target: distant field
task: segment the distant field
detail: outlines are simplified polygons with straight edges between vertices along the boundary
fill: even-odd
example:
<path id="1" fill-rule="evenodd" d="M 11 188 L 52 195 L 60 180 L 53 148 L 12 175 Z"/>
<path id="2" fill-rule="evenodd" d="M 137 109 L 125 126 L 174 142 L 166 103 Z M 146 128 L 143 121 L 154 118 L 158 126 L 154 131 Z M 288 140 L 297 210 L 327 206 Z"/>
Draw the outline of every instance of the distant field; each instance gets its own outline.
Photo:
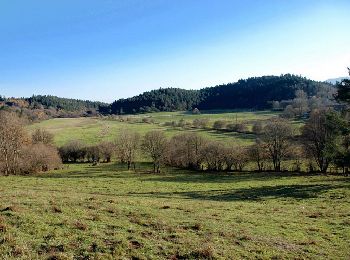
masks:
<path id="1" fill-rule="evenodd" d="M 208 118 L 211 124 L 216 120 L 226 120 L 233 123 L 238 122 L 243 122 L 250 128 L 253 122 L 258 120 L 265 121 L 277 115 L 275 112 L 265 111 L 251 112 L 229 111 L 204 111 L 199 115 L 193 115 L 187 112 L 165 112 L 137 115 L 123 116 L 130 121 L 121 122 L 117 120 L 112 120 L 96 118 L 72 118 L 52 119 L 31 125 L 29 129 L 44 128 L 55 134 L 55 144 L 62 145 L 72 139 L 77 139 L 89 144 L 99 143 L 102 140 L 114 140 L 121 129 L 128 129 L 136 131 L 142 134 L 154 129 L 163 130 L 169 137 L 185 131 L 196 132 L 211 139 L 220 141 L 231 142 L 244 145 L 253 143 L 255 139 L 255 135 L 251 134 L 246 134 L 231 132 L 218 131 L 209 129 L 183 129 L 178 127 L 164 126 L 165 122 L 178 121 L 182 119 L 191 123 L 195 118 Z M 145 117 L 155 121 L 151 124 L 139 122 Z"/>
<path id="2" fill-rule="evenodd" d="M 233 174 L 207 174 L 171 169 L 162 174 L 149 174 L 144 171 L 150 165 L 138 165 L 138 172 L 127 172 L 124 167 L 116 164 L 107 164 L 94 167 L 88 164 L 68 165 L 64 170 L 31 177 L 16 176 L 0 177 L 0 259 L 8 259 L 16 257 L 24 259 L 92 259 L 350 259 L 350 179 L 339 176 L 304 176 L 267 173 Z"/>

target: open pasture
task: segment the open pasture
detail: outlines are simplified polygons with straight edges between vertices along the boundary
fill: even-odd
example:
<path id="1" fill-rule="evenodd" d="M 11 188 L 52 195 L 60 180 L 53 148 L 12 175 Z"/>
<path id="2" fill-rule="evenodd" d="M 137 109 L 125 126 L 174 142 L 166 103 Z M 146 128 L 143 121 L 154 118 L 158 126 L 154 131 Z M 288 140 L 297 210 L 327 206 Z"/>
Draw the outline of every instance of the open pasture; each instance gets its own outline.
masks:
<path id="1" fill-rule="evenodd" d="M 151 165 L 139 164 L 136 172 L 127 172 L 124 166 L 112 163 L 93 166 L 86 164 L 67 165 L 63 170 L 27 177 L 20 176 L 0 177 L 0 258 L 5 259 L 16 257 L 27 259 L 206 259 L 349 259 L 350 223 L 350 180 L 341 176 L 320 176 L 265 173 L 205 174 L 168 168 L 163 174 L 150 174 L 146 171 Z"/>
<path id="2" fill-rule="evenodd" d="M 247 112 L 221 111 L 205 111 L 198 115 L 194 115 L 188 112 L 163 112 L 137 115 L 123 116 L 123 122 L 116 118 L 112 119 L 104 118 L 62 118 L 52 119 L 31 125 L 29 129 L 43 128 L 49 131 L 55 135 L 55 143 L 60 146 L 73 139 L 80 140 L 88 144 L 96 144 L 103 140 L 113 141 L 119 132 L 123 129 L 133 130 L 143 135 L 148 131 L 157 129 L 163 131 L 170 137 L 176 134 L 186 131 L 195 132 L 199 133 L 208 138 L 214 140 L 234 143 L 244 145 L 253 143 L 255 139 L 255 135 L 250 133 L 242 133 L 222 131 L 211 129 L 213 122 L 217 120 L 224 120 L 233 123 L 244 123 L 250 128 L 254 121 L 266 121 L 278 114 L 268 111 Z M 195 118 L 205 118 L 209 119 L 209 129 L 198 129 L 190 127 L 185 128 L 168 126 L 164 124 L 168 122 L 184 120 L 191 123 Z M 141 121 L 145 118 L 152 120 L 152 123 L 146 123 Z"/>

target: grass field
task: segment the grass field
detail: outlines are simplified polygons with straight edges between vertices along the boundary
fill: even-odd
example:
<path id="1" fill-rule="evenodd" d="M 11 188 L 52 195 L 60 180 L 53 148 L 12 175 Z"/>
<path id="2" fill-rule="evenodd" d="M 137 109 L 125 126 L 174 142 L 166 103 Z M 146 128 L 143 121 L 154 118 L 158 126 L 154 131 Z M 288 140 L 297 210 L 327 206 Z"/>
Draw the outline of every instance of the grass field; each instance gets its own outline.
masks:
<path id="1" fill-rule="evenodd" d="M 210 139 L 227 142 L 231 142 L 244 145 L 253 143 L 255 139 L 255 135 L 251 134 L 246 134 L 231 132 L 218 131 L 210 129 L 183 129 L 178 127 L 164 126 L 165 122 L 184 120 L 190 122 L 197 118 L 208 118 L 212 124 L 215 120 L 226 120 L 230 122 L 244 122 L 249 128 L 255 120 L 266 121 L 276 116 L 276 113 L 268 111 L 249 112 L 217 111 L 204 112 L 199 115 L 193 115 L 187 112 L 164 112 L 147 114 L 130 116 L 124 116 L 131 120 L 122 122 L 116 120 L 112 120 L 96 118 L 63 118 L 47 120 L 42 122 L 31 125 L 29 129 L 44 128 L 51 132 L 55 135 L 55 143 L 60 146 L 73 139 L 77 139 L 89 144 L 94 144 L 104 140 L 112 141 L 116 138 L 121 129 L 127 129 L 136 131 L 143 135 L 148 131 L 156 129 L 164 131 L 169 137 L 184 131 L 191 132 L 196 132 Z M 155 121 L 151 124 L 145 123 L 141 123 L 142 118 L 149 118 Z M 295 122 L 297 126 L 300 124 Z"/>
<path id="2" fill-rule="evenodd" d="M 26 259 L 200 259 L 350 259 L 350 179 L 340 176 L 304 176 L 267 173 L 233 174 L 208 174 L 188 172 L 169 168 L 164 174 L 149 174 L 143 169 L 149 165 L 139 165 L 137 173 L 125 171 L 124 166 L 111 163 L 93 167 L 88 164 L 66 165 L 64 170 L 29 177 L 21 176 L 0 177 L 0 259 L 11 259 L 15 257 Z"/>

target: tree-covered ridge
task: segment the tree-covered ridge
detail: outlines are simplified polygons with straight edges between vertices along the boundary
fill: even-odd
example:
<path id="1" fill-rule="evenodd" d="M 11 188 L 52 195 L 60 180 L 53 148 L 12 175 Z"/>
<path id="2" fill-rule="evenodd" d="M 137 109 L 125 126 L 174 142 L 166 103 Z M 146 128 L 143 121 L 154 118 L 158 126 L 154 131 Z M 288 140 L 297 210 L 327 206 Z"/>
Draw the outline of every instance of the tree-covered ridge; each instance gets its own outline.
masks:
<path id="1" fill-rule="evenodd" d="M 33 95 L 33 96 L 29 98 L 25 98 L 26 102 L 27 100 L 31 106 L 42 106 L 45 108 L 52 108 L 64 110 L 69 111 L 79 111 L 94 110 L 98 109 L 100 105 L 105 105 L 104 103 L 100 102 L 85 100 L 74 99 L 68 98 L 63 98 L 55 96 L 47 95 Z"/>
<path id="2" fill-rule="evenodd" d="M 198 90 L 188 90 L 173 88 L 162 89 L 150 91 L 131 98 L 117 100 L 111 104 L 109 112 L 114 114 L 147 112 L 156 111 L 166 111 L 187 110 L 195 108 L 210 110 L 211 109 L 264 109 L 272 106 L 268 103 L 274 100 L 279 101 L 292 99 L 298 89 L 306 92 L 308 96 L 313 96 L 320 92 L 327 91 L 334 86 L 324 82 L 318 82 L 299 76 L 288 74 L 278 76 L 272 76 L 254 77 L 236 82 Z"/>
<path id="3" fill-rule="evenodd" d="M 302 90 L 306 92 L 308 96 L 314 96 L 318 93 L 324 91 L 328 91 L 329 88 L 334 88 L 330 83 L 318 82 L 299 76 L 288 74 L 279 76 L 270 76 L 254 77 L 243 80 L 242 79 L 235 83 L 231 83 L 214 87 L 202 89 L 203 101 L 198 106 L 199 109 L 264 109 L 272 106 L 268 103 L 274 100 L 278 101 L 285 100 L 293 99 L 296 90 Z"/>
<path id="4" fill-rule="evenodd" d="M 118 100 L 112 103 L 110 107 L 111 113 L 115 114 L 149 112 L 165 111 L 188 110 L 200 103 L 201 99 L 201 93 L 197 90 L 188 90 L 176 88 L 168 88 L 162 89 L 149 91 L 134 97 L 123 99 Z"/>

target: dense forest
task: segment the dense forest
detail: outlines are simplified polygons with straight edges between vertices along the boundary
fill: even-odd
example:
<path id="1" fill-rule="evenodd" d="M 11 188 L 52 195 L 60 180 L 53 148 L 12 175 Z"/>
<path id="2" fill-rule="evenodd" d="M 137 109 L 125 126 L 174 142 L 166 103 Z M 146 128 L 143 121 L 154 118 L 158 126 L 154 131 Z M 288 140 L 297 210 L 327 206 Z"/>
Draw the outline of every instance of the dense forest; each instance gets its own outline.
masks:
<path id="1" fill-rule="evenodd" d="M 296 90 L 302 90 L 309 96 L 314 96 L 321 92 L 325 92 L 335 87 L 331 84 L 323 82 L 317 82 L 303 77 L 287 74 L 286 75 L 276 76 L 253 77 L 233 83 L 197 90 L 187 90 L 174 88 L 160 89 L 147 92 L 137 96 L 125 99 L 121 99 L 114 102 L 108 107 L 101 108 L 100 111 L 104 113 L 123 114 L 163 111 L 190 110 L 196 108 L 207 110 L 216 109 L 265 109 L 271 107 L 271 101 L 289 100 L 293 98 Z"/>
<path id="2" fill-rule="evenodd" d="M 57 96 L 43 95 L 33 96 L 29 98 L 5 98 L 0 96 L 0 109 L 7 109 L 30 115 L 29 117 L 44 119 L 48 117 L 71 117 L 95 115 L 99 113 L 104 114 L 127 114 L 151 112 L 166 111 L 179 111 L 190 110 L 197 108 L 201 110 L 224 109 L 252 109 L 257 110 L 270 108 L 273 101 L 291 100 L 294 97 L 296 90 L 302 90 L 310 97 L 318 95 L 321 93 L 331 93 L 334 89 L 334 85 L 324 82 L 318 82 L 302 77 L 289 74 L 278 76 L 272 76 L 254 77 L 232 83 L 196 90 L 188 90 L 176 88 L 162 88 L 146 92 L 137 96 L 125 99 L 119 99 L 110 104 L 99 102 L 88 101 L 56 97 Z"/>
<path id="3" fill-rule="evenodd" d="M 54 96 L 48 95 L 33 95 L 33 96 L 29 98 L 25 98 L 26 102 L 27 100 L 31 106 L 44 106 L 44 108 L 54 108 L 59 110 L 74 111 L 80 111 L 97 110 L 99 106 L 104 105 L 106 105 L 104 103 L 100 102 L 85 100 L 74 99 L 66 98 L 62 98 Z"/>

